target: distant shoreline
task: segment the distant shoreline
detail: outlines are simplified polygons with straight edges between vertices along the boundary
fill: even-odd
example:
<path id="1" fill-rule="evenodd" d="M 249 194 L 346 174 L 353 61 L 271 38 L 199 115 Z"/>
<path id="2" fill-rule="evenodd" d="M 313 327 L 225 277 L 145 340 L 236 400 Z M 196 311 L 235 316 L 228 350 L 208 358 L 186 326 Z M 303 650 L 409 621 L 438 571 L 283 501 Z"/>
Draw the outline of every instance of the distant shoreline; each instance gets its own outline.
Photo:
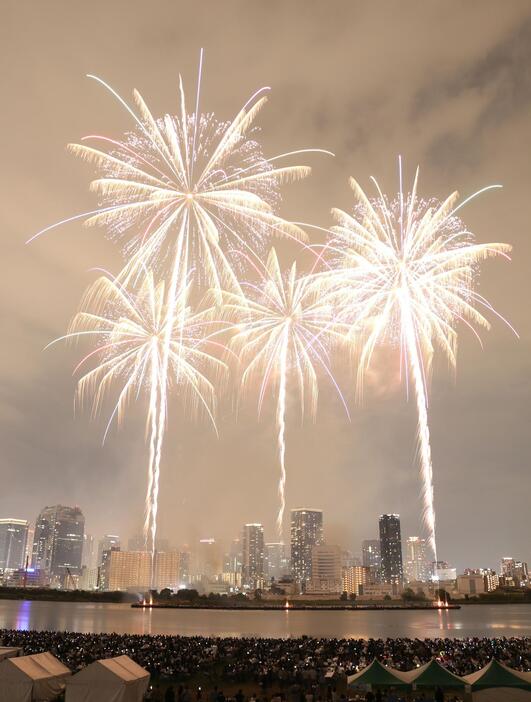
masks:
<path id="1" fill-rule="evenodd" d="M 390 605 L 371 604 L 361 605 L 326 605 L 312 604 L 306 605 L 290 604 L 288 608 L 282 604 L 276 605 L 272 604 L 256 605 L 226 605 L 214 604 L 210 605 L 200 604 L 184 604 L 146 603 L 134 602 L 131 607 L 137 609 L 175 609 L 198 610 L 256 611 L 282 611 L 286 612 L 293 611 L 356 611 L 389 610 L 396 611 L 460 609 L 460 604 L 450 603 L 442 607 L 430 604 L 424 605 L 406 605 L 402 604 Z"/>

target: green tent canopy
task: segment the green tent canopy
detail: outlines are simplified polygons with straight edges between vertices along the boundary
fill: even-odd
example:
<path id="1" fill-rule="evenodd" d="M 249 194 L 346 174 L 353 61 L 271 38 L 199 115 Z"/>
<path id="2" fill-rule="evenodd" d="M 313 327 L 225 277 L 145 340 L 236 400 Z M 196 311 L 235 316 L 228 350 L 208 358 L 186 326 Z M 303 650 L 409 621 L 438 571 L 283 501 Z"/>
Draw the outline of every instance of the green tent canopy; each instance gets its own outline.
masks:
<path id="1" fill-rule="evenodd" d="M 418 668 L 405 672 L 393 670 L 394 674 L 398 676 L 408 683 L 413 685 L 414 688 L 433 688 L 440 687 L 444 689 L 463 689 L 467 683 L 464 680 L 451 672 L 434 659 Z"/>
<path id="2" fill-rule="evenodd" d="M 531 691 L 531 672 L 527 673 L 511 669 L 496 660 L 492 660 L 491 662 L 481 669 L 469 675 L 462 677 L 466 684 L 470 686 L 473 691 L 499 687 L 508 688 L 519 688 L 525 690 Z"/>
<path id="3" fill-rule="evenodd" d="M 378 687 L 391 687 L 410 688 L 410 684 L 397 675 L 397 672 L 381 664 L 378 660 L 374 659 L 372 663 L 357 673 L 348 677 L 348 685 L 351 687 L 365 686 Z"/>

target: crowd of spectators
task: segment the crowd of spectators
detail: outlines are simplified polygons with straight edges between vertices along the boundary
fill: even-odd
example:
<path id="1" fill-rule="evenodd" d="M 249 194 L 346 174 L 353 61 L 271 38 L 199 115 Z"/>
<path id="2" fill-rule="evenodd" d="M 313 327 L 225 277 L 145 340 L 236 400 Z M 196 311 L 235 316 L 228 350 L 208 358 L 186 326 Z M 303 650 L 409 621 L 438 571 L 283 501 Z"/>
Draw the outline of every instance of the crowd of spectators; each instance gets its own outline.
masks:
<path id="1" fill-rule="evenodd" d="M 278 686 L 285 688 L 295 684 L 308 686 L 315 682 L 338 679 L 358 671 L 376 658 L 384 664 L 402 670 L 410 670 L 434 658 L 457 675 L 466 675 L 482 667 L 494 658 L 514 669 L 525 671 L 531 670 L 531 637 L 514 638 L 416 639 L 405 638 L 381 639 L 325 639 L 307 637 L 282 639 L 250 638 L 219 638 L 116 634 L 91 634 L 45 631 L 0 630 L 0 640 L 3 646 L 21 646 L 26 654 L 50 651 L 74 672 L 98 659 L 126 654 L 154 675 L 181 681 L 202 676 L 213 684 L 218 681 L 257 684 L 262 689 Z"/>

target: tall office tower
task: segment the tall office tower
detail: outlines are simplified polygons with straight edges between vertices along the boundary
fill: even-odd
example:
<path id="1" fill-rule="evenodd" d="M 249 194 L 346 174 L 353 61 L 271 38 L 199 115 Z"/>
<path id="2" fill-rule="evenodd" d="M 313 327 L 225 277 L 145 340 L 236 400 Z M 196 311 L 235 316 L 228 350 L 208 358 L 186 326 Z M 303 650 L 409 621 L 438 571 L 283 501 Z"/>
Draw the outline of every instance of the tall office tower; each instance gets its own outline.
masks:
<path id="1" fill-rule="evenodd" d="M 180 580 L 180 554 L 176 551 L 157 551 L 155 555 L 154 572 L 154 586 L 159 591 L 165 588 L 176 590 L 179 588 Z"/>
<path id="2" fill-rule="evenodd" d="M 323 514 L 322 510 L 300 508 L 291 510 L 291 572 L 296 582 L 304 589 L 306 584 L 311 580 L 312 570 L 312 548 L 323 543 Z"/>
<path id="3" fill-rule="evenodd" d="M 257 523 L 244 524 L 242 532 L 242 586 L 252 590 L 263 587 L 264 583 L 264 534 L 262 525 Z"/>
<path id="4" fill-rule="evenodd" d="M 133 589 L 140 590 L 146 590 L 150 587 L 151 575 L 151 553 L 146 551 L 134 551 L 134 552 L 115 550 L 106 550 L 107 557 L 101 568 L 100 589 L 112 591 Z"/>
<path id="5" fill-rule="evenodd" d="M 24 559 L 24 568 L 26 564 L 30 565 L 32 563 L 33 545 L 34 540 L 35 528 L 33 525 L 28 525 L 26 545 Z"/>
<path id="6" fill-rule="evenodd" d="M 82 566 L 88 570 L 92 570 L 96 568 L 98 564 L 97 561 L 97 552 L 96 541 L 95 537 L 89 534 L 84 534 L 82 557 Z"/>
<path id="7" fill-rule="evenodd" d="M 366 567 L 371 568 L 374 572 L 379 570 L 381 567 L 381 554 L 380 541 L 375 539 L 371 539 L 362 541 L 362 565 Z"/>
<path id="8" fill-rule="evenodd" d="M 315 592 L 332 593 L 338 593 L 342 591 L 341 547 L 335 545 L 319 544 L 312 547 L 311 582 L 311 590 Z"/>
<path id="9" fill-rule="evenodd" d="M 431 568 L 428 556 L 429 546 L 427 540 L 417 536 L 407 537 L 405 549 L 405 574 L 407 582 L 429 582 L 431 579 Z"/>
<path id="10" fill-rule="evenodd" d="M 403 574 L 402 551 L 400 523 L 399 515 L 393 514 L 385 514 L 380 516 L 379 521 L 382 578 L 384 582 L 394 584 L 403 584 Z"/>
<path id="11" fill-rule="evenodd" d="M 99 542 L 98 546 L 97 557 L 97 565 L 101 567 L 103 560 L 103 555 L 106 551 L 115 550 L 121 550 L 121 541 L 119 535 L 106 534 Z"/>
<path id="12" fill-rule="evenodd" d="M 242 543 L 241 539 L 233 539 L 230 546 L 229 551 L 224 554 L 223 563 L 223 573 L 230 573 L 232 574 L 241 573 L 242 569 Z"/>
<path id="13" fill-rule="evenodd" d="M 43 571 L 47 574 L 64 580 L 68 576 L 78 575 L 81 570 L 84 530 L 84 516 L 79 508 L 57 505 L 50 507 L 45 507 L 39 515 L 36 522 L 33 551 L 33 566 Z"/>
<path id="14" fill-rule="evenodd" d="M 289 574 L 289 562 L 287 556 L 287 550 L 285 544 L 281 542 L 274 543 L 265 543 L 264 568 L 264 572 L 266 579 L 270 582 L 273 580 L 278 581 Z"/>
<path id="15" fill-rule="evenodd" d="M 0 519 L 0 570 L 16 570 L 24 567 L 25 563 L 25 554 L 28 532 L 28 520 L 5 518 L 7 519 Z"/>

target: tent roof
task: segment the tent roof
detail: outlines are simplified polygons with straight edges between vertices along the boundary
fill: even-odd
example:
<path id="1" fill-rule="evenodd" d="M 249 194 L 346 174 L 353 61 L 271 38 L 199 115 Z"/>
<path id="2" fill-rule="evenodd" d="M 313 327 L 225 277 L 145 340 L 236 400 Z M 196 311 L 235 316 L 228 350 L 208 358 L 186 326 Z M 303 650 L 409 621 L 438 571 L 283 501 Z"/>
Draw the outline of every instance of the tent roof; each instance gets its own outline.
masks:
<path id="1" fill-rule="evenodd" d="M 85 684 L 90 681 L 101 680 L 105 679 L 108 681 L 114 679 L 116 683 L 130 684 L 139 681 L 144 681 L 150 677 L 150 673 L 140 666 L 127 656 L 125 655 L 112 658 L 99 660 L 94 662 L 87 666 L 71 678 L 69 685 Z"/>
<path id="2" fill-rule="evenodd" d="M 119 677 L 125 681 L 132 681 L 149 677 L 149 672 L 143 668 L 126 655 L 123 655 L 118 657 L 97 661 L 102 665 Z"/>
<path id="3" fill-rule="evenodd" d="M 20 656 L 23 651 L 22 647 L 0 647 L 0 660 L 7 658 Z"/>
<path id="4" fill-rule="evenodd" d="M 405 672 L 394 670 L 393 673 L 408 683 L 416 685 L 418 687 L 425 687 L 434 688 L 438 686 L 442 688 L 462 688 L 466 686 L 466 681 L 451 672 L 434 659 L 418 668 Z"/>
<path id="5" fill-rule="evenodd" d="M 0 670 L 2 675 L 12 676 L 18 674 L 32 680 L 40 680 L 49 678 L 62 677 L 71 674 L 71 671 L 49 652 L 44 653 L 3 659 L 5 660 L 0 663 Z"/>
<path id="6" fill-rule="evenodd" d="M 463 678 L 466 684 L 470 685 L 473 691 L 478 690 L 495 687 L 508 687 L 519 688 L 531 691 L 531 673 L 526 673 L 514 670 L 493 659 L 483 668 Z"/>
<path id="7" fill-rule="evenodd" d="M 396 675 L 396 671 L 381 664 L 378 660 L 374 659 L 372 663 L 357 673 L 348 677 L 348 686 L 370 685 L 392 687 L 409 687 L 409 683 L 400 677 Z"/>

